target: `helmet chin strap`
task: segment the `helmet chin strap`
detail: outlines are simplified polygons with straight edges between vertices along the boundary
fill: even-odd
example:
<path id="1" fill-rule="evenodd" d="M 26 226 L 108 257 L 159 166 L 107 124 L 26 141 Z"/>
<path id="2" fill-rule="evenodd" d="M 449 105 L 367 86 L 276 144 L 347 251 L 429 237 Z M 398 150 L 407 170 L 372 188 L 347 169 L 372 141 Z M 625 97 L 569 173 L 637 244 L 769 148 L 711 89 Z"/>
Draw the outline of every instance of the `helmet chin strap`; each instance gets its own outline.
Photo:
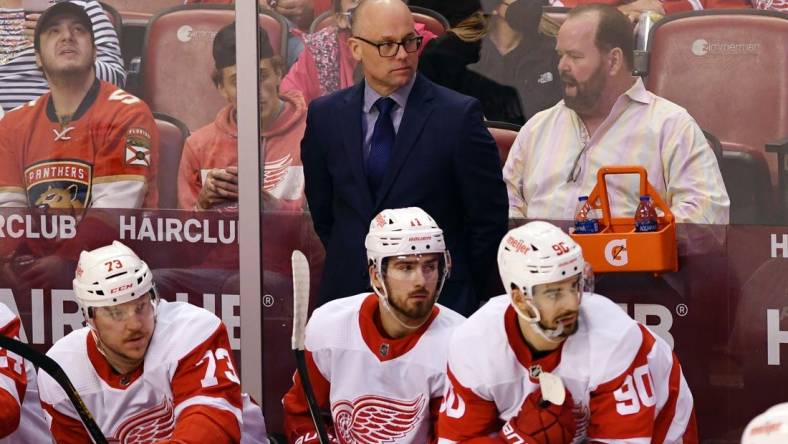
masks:
<path id="1" fill-rule="evenodd" d="M 534 317 L 529 316 L 515 304 L 512 302 L 512 306 L 518 315 L 526 321 L 533 331 L 545 340 L 552 343 L 561 343 L 564 339 L 559 336 L 563 334 L 564 328 L 563 324 L 559 323 L 557 328 L 553 329 L 544 329 L 539 323 L 541 320 L 541 316 L 538 309 L 529 298 L 525 298 L 525 302 L 537 315 Z"/>

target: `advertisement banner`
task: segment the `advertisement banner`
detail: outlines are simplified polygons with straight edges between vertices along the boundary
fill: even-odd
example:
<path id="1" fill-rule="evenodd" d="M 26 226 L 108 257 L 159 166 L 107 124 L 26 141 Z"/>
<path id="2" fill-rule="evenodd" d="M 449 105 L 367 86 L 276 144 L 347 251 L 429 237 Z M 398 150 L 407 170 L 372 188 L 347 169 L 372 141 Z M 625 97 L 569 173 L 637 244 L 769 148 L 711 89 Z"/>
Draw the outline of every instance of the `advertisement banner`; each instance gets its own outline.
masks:
<path id="1" fill-rule="evenodd" d="M 230 212 L 205 212 L 122 210 L 67 213 L 1 210 L 0 215 L 0 300 L 22 318 L 21 339 L 44 352 L 58 339 L 84 324 L 70 288 L 79 252 L 120 240 L 137 252 L 153 270 L 158 291 L 164 299 L 186 301 L 214 312 L 227 326 L 236 359 L 244 359 L 240 351 L 241 299 L 259 297 L 263 306 L 263 361 L 264 409 L 270 432 L 282 431 L 281 397 L 291 385 L 294 366 L 290 345 L 292 306 L 290 255 L 293 249 L 303 250 L 310 262 L 313 301 L 319 284 L 324 253 L 308 214 L 264 213 L 261 231 L 263 246 L 261 295 L 239 295 L 237 214 Z M 704 443 L 738 443 L 745 423 L 771 405 L 788 400 L 785 364 L 788 358 L 788 304 L 788 227 L 750 226 L 679 226 L 677 232 L 679 240 L 679 271 L 675 273 L 612 273 L 595 275 L 595 291 L 610 298 L 674 347 L 694 396 L 700 434 Z"/>

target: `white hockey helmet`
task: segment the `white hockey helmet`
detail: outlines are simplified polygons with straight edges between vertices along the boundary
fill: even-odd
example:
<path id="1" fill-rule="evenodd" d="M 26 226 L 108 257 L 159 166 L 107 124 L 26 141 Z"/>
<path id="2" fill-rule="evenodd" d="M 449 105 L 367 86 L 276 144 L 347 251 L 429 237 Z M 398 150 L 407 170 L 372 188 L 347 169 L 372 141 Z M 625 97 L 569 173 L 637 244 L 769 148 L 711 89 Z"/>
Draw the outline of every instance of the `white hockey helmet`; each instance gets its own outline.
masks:
<path id="1" fill-rule="evenodd" d="M 533 288 L 537 285 L 557 282 L 584 272 L 585 263 L 580 246 L 567 234 L 557 227 L 549 223 L 541 221 L 533 221 L 509 231 L 501 241 L 498 252 L 498 263 L 500 275 L 507 294 L 511 295 L 512 285 L 516 285 L 528 299 L 533 297 Z"/>
<path id="2" fill-rule="evenodd" d="M 443 233 L 432 217 L 419 207 L 409 207 L 397 209 L 386 209 L 379 213 L 370 224 L 370 228 L 365 240 L 369 264 L 375 265 L 377 271 L 382 277 L 384 259 L 388 257 L 438 253 L 443 255 L 441 278 L 437 292 L 441 289 L 444 282 L 450 271 L 451 264 L 449 252 L 446 248 Z"/>
<path id="3" fill-rule="evenodd" d="M 138 298 L 154 289 L 152 274 L 147 264 L 143 261 L 128 247 L 116 240 L 112 244 L 89 251 L 82 251 L 77 267 L 73 287 L 77 301 L 83 311 L 85 318 L 89 317 L 91 307 L 106 307 L 118 305 Z"/>
<path id="4" fill-rule="evenodd" d="M 383 259 L 387 257 L 421 254 L 443 253 L 449 265 L 448 255 L 442 231 L 432 217 L 419 207 L 410 207 L 397 209 L 386 209 L 379 213 L 372 221 L 365 242 L 369 262 L 380 268 Z"/>
<path id="5" fill-rule="evenodd" d="M 788 403 L 782 403 L 771 407 L 763 413 L 757 416 L 749 422 L 742 436 L 741 444 L 783 444 L 788 443 Z"/>

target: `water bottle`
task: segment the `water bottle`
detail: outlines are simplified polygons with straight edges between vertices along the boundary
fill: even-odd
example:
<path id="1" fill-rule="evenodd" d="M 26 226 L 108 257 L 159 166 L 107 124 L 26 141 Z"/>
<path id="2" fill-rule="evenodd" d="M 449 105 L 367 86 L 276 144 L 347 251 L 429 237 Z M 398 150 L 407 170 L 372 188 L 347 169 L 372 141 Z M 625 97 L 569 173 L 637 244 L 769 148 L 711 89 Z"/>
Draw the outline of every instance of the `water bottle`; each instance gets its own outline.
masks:
<path id="1" fill-rule="evenodd" d="M 658 222 L 656 210 L 651 201 L 650 196 L 646 195 L 640 196 L 640 202 L 635 212 L 635 228 L 636 232 L 654 232 L 658 230 Z"/>
<path id="2" fill-rule="evenodd" d="M 588 196 L 580 196 L 578 199 L 578 204 L 575 216 L 575 234 L 582 234 L 599 233 L 599 224 L 597 219 L 593 217 L 593 210 L 588 202 Z"/>

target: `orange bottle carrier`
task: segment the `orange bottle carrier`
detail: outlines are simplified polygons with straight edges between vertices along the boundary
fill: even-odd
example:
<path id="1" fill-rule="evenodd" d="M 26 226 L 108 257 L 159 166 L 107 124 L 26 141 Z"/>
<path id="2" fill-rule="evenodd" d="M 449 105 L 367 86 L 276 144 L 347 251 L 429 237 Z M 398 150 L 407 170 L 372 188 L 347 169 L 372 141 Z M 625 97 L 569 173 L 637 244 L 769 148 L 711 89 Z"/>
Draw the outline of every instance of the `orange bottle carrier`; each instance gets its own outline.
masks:
<path id="1" fill-rule="evenodd" d="M 675 219 L 669 207 L 647 180 L 647 172 L 643 166 L 617 166 L 600 168 L 597 174 L 597 184 L 589 196 L 588 203 L 593 209 L 602 209 L 603 217 L 599 222 L 600 232 L 591 234 L 569 234 L 582 247 L 585 260 L 591 264 L 595 272 L 653 272 L 657 273 L 678 271 L 678 257 Z M 655 206 L 663 211 L 664 216 L 658 216 L 658 230 L 654 232 L 636 232 L 634 217 L 611 217 L 605 177 L 614 174 L 638 174 L 640 178 L 640 195 L 649 195 Z M 636 208 L 632 208 L 633 216 Z"/>

